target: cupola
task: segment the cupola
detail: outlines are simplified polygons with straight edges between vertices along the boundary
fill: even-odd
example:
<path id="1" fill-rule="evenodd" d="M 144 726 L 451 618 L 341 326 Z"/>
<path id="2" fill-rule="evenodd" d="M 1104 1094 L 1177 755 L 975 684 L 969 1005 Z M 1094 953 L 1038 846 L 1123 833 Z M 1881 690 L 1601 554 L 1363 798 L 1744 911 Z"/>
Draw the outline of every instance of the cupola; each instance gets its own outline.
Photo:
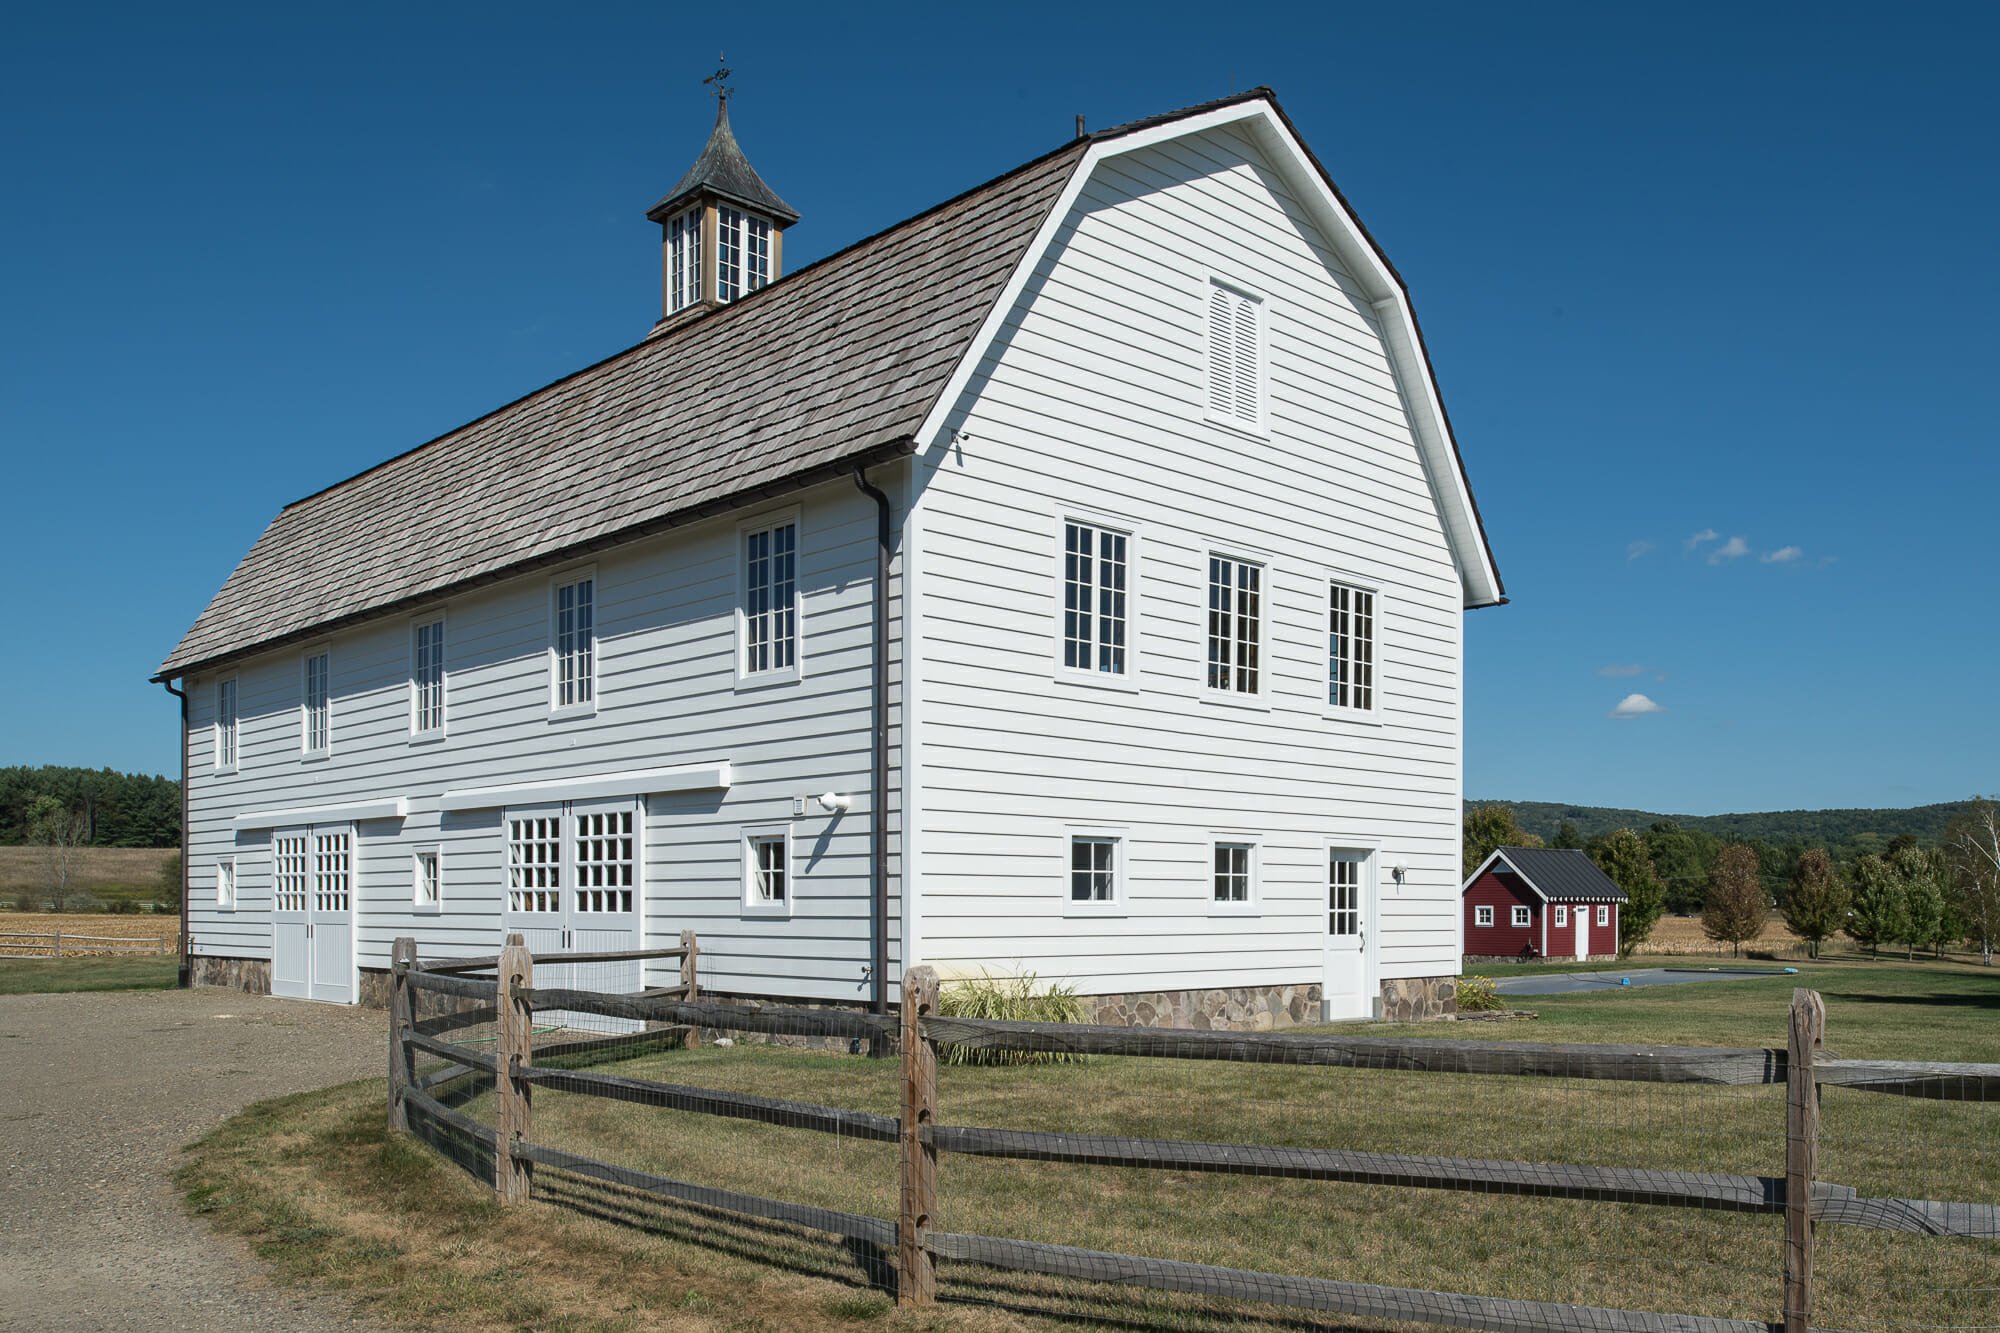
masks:
<path id="1" fill-rule="evenodd" d="M 731 129 L 727 108 L 730 95 L 726 68 L 710 79 L 717 98 L 716 119 L 705 148 L 685 175 L 646 215 L 662 227 L 662 323 L 687 311 L 724 305 L 777 279 L 781 273 L 782 232 L 800 216 L 770 189 L 747 161 Z"/>

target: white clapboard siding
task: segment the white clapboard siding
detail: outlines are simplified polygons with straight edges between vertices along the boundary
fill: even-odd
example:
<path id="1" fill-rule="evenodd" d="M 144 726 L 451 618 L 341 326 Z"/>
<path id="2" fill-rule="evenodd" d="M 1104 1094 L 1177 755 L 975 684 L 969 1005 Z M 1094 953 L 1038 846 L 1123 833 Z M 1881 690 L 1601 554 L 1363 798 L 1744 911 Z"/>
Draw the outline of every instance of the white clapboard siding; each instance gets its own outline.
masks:
<path id="1" fill-rule="evenodd" d="M 550 572 L 539 572 L 438 604 L 446 619 L 447 727 L 443 739 L 412 741 L 409 728 L 410 616 L 387 617 L 329 636 L 333 742 L 325 760 L 299 756 L 300 650 L 279 651 L 191 680 L 189 831 L 194 949 L 205 956 L 270 957 L 271 831 L 236 829 L 237 814 L 407 797 L 409 816 L 356 827 L 356 952 L 361 968 L 385 968 L 394 937 L 416 935 L 424 956 L 487 954 L 498 948 L 505 889 L 501 810 L 440 812 L 444 791 L 722 761 L 734 770 L 730 791 L 654 795 L 643 802 L 646 944 L 664 948 L 690 927 L 702 940 L 703 984 L 717 990 L 823 999 L 867 999 L 870 954 L 870 669 L 875 506 L 848 481 L 805 493 L 800 504 L 801 678 L 797 683 L 739 690 L 734 677 L 739 522 L 761 511 L 715 520 L 577 562 L 594 568 L 598 698 L 594 716 L 550 718 L 548 674 Z M 790 920 L 744 918 L 740 837 L 744 826 L 790 822 L 800 851 Z M 239 763 L 233 774 L 213 771 L 214 680 L 238 677 Z M 442 903 L 432 912 L 413 906 L 413 852 L 433 846 L 441 851 Z M 900 761 L 900 591 L 891 587 L 891 772 Z M 223 912 L 214 905 L 214 863 L 227 854 L 238 861 L 237 908 Z M 793 818 L 793 797 L 831 790 L 853 796 L 853 808 L 836 818 L 813 806 Z M 900 958 L 901 907 L 891 898 L 891 977 Z M 893 468 L 875 478 L 893 496 L 909 489 Z M 665 983 L 678 965 L 664 962 L 648 978 Z M 892 853 L 900 836 L 900 812 L 891 807 Z"/>
<path id="2" fill-rule="evenodd" d="M 1225 128 L 1108 158 L 1089 180 L 953 413 L 956 437 L 921 459 L 920 739 L 914 838 L 920 853 L 917 956 L 951 971 L 1027 970 L 1090 994 L 1318 981 L 1325 928 L 1324 848 L 1328 837 L 1378 843 L 1380 973 L 1385 978 L 1454 973 L 1458 871 L 1461 585 L 1376 320 L 1359 288 L 1247 139 Z M 1135 691 L 1073 683 L 1059 672 L 1061 523 L 1068 513 L 1130 523 Z M 1207 546 L 1266 559 L 1267 694 L 1254 708 L 1204 699 Z M 1212 277 L 1256 293 L 1265 348 L 1264 433 L 1231 429 L 1207 418 L 1206 300 Z M 1335 572 L 1379 587 L 1377 722 L 1325 715 L 1325 578 Z M 1125 902 L 1105 916 L 1069 909 L 1065 871 L 1066 825 L 1127 831 Z M 1260 902 L 1250 911 L 1211 903 L 1210 833 L 1253 833 L 1262 840 Z"/>

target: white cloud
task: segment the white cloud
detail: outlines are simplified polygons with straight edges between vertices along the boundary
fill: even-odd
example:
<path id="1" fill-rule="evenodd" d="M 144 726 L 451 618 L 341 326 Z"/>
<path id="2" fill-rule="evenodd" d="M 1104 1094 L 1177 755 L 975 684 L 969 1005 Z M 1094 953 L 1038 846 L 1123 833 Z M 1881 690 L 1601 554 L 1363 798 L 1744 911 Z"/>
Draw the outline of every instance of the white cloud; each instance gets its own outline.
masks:
<path id="1" fill-rule="evenodd" d="M 1771 552 L 1767 553 L 1760 557 L 1764 563 L 1788 563 L 1796 561 L 1802 558 L 1804 554 L 1801 547 L 1794 545 L 1788 545 Z"/>
<path id="2" fill-rule="evenodd" d="M 1656 543 L 1642 539 L 1633 541 L 1628 544 L 1627 551 L 1628 560 L 1635 560 L 1644 556 L 1657 549 Z"/>
<path id="3" fill-rule="evenodd" d="M 1684 546 L 1686 550 L 1690 551 L 1707 542 L 1717 540 L 1721 534 L 1713 528 L 1706 528 L 1688 537 L 1685 541 Z"/>
<path id="4" fill-rule="evenodd" d="M 1636 676 L 1644 673 L 1646 669 L 1642 664 L 1613 664 L 1600 667 L 1597 673 L 1603 677 L 1618 678 Z"/>
<path id="5" fill-rule="evenodd" d="M 1718 565 L 1730 560 L 1749 554 L 1751 549 L 1746 539 L 1741 536 L 1732 536 L 1727 542 L 1710 552 L 1707 558 L 1710 565 Z"/>
<path id="6" fill-rule="evenodd" d="M 1665 711 L 1663 707 L 1644 694 L 1636 692 L 1626 695 L 1606 716 L 1616 719 L 1629 719 Z"/>

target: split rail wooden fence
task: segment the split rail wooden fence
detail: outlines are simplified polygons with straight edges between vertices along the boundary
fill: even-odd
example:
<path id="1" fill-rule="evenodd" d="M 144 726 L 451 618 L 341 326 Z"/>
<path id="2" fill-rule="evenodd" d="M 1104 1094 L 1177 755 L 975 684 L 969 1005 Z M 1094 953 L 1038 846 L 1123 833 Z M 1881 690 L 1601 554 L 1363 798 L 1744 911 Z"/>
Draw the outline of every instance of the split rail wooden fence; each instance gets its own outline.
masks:
<path id="1" fill-rule="evenodd" d="M 511 1204 L 527 1200 L 539 1165 L 655 1195 L 867 1242 L 894 1258 L 899 1303 L 921 1305 L 936 1300 L 936 1261 L 1505 1333 L 1552 1328 L 1622 1333 L 1803 1333 L 1812 1328 L 1814 1233 L 1824 1223 L 2000 1242 L 2000 1205 L 1874 1197 L 1816 1178 L 1820 1089 L 1832 1085 L 1908 1097 L 2000 1104 L 2000 1065 L 1854 1060 L 1823 1055 L 1824 1005 L 1816 992 L 1795 990 L 1787 1046 L 1768 1049 L 1525 1044 L 1071 1025 L 940 1017 L 937 978 L 927 966 L 909 970 L 899 1016 L 699 1000 L 695 939 L 684 932 L 682 949 L 611 955 L 549 955 L 545 962 L 681 957 L 682 985 L 629 996 L 533 986 L 533 960 L 516 935 L 498 958 L 420 964 L 408 939 L 396 942 L 389 1109 L 390 1127 L 407 1130 L 411 1111 L 493 1149 L 498 1197 Z M 1766 1214 L 1784 1219 L 1782 1322 L 1678 1315 L 1413 1289 L 1262 1272 L 936 1229 L 939 1153 L 1143 1169 L 1208 1172 Z M 1490 1076 L 1785 1087 L 1785 1175 L 1764 1176 L 1067 1134 L 941 1123 L 937 1074 L 939 1045 L 1012 1052 L 1207 1060 Z M 532 1107 L 535 1087 L 898 1144 L 899 1216 L 894 1220 L 703 1186 L 592 1159 L 535 1141 Z M 901 1106 L 896 1116 L 535 1064 L 530 1036 L 535 1010 L 583 1012 L 697 1028 L 867 1040 L 873 1050 L 899 1047 Z M 495 1079 L 498 1127 L 489 1127 L 444 1105 L 431 1094 L 440 1084 L 481 1071 Z M 490 1021 L 498 1011 L 499 1049 L 489 1056 L 439 1039 L 453 1022 Z M 411 1021 L 413 989 L 481 1003 L 467 1018 Z M 421 1081 L 414 1074 L 418 1051 L 452 1062 Z"/>

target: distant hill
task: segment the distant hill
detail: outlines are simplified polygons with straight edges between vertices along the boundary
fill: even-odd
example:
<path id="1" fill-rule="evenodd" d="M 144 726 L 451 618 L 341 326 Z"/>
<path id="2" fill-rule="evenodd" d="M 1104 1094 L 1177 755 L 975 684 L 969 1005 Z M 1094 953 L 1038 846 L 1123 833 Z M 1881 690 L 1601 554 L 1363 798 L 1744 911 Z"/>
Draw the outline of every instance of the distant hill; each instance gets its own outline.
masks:
<path id="1" fill-rule="evenodd" d="M 1550 840 L 1563 820 L 1574 823 L 1584 840 L 1621 827 L 1642 831 L 1663 819 L 1726 841 L 1761 841 L 1773 846 L 1824 846 L 1843 861 L 1881 848 L 1897 835 L 1908 832 L 1927 845 L 1938 845 L 1951 821 L 1970 807 L 1966 801 L 1897 809 L 1848 809 L 1800 810 L 1710 815 L 1665 814 L 1638 810 L 1492 798 L 1466 801 L 1468 808 L 1492 804 L 1509 805 L 1522 829 Z"/>

